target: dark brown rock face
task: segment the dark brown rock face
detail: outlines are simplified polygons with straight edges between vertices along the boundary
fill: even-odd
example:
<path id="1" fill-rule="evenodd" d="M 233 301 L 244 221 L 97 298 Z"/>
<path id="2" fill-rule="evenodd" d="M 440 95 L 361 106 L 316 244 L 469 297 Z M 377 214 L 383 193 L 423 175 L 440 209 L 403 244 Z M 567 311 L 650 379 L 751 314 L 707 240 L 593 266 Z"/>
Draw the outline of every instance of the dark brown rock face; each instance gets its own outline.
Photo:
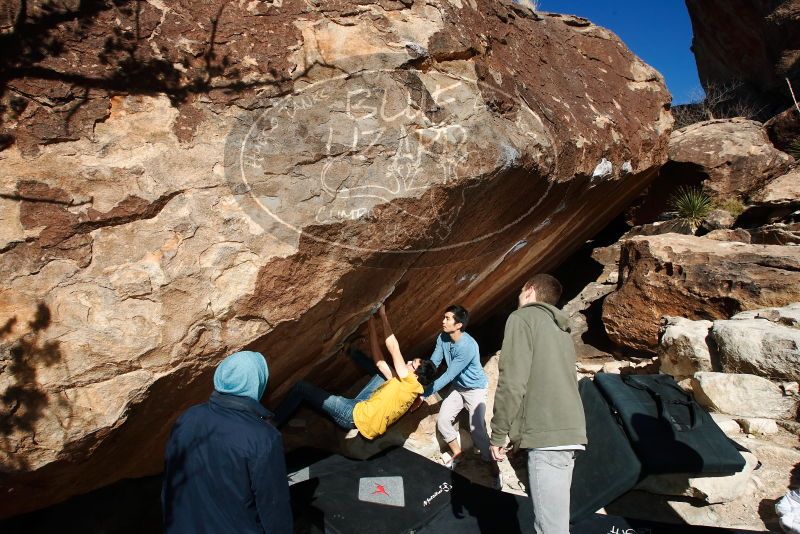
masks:
<path id="1" fill-rule="evenodd" d="M 741 87 L 736 91 L 738 95 L 751 102 L 756 109 L 764 107 L 763 113 L 769 117 L 789 106 L 792 102 L 785 79 L 789 78 L 797 90 L 800 74 L 798 70 L 800 55 L 800 0 L 685 0 L 691 18 L 694 35 L 692 46 L 702 84 L 707 89 L 712 86 L 723 87 L 741 82 Z"/>
<path id="2" fill-rule="evenodd" d="M 661 169 L 658 176 L 649 187 L 639 203 L 630 210 L 630 221 L 638 225 L 652 222 L 669 210 L 669 199 L 681 185 L 701 187 L 715 200 L 722 203 L 734 199 L 747 200 L 749 196 L 763 187 L 773 179 L 784 174 L 794 162 L 792 158 L 773 146 L 763 126 L 755 121 L 740 118 L 705 121 L 693 124 L 672 132 L 669 143 L 669 160 Z"/>
<path id="3" fill-rule="evenodd" d="M 773 117 L 764 124 L 770 139 L 775 147 L 786 152 L 800 137 L 800 112 L 794 104 L 791 107 Z"/>
<path id="4" fill-rule="evenodd" d="M 690 174 L 702 178 L 701 185 L 715 198 L 723 201 L 734 197 L 745 198 L 774 178 L 783 175 L 794 161 L 791 157 L 775 148 L 771 143 L 762 125 L 758 122 L 742 119 L 725 119 L 702 122 L 685 127 L 672 133 L 670 138 L 669 161 L 671 165 L 668 172 Z M 666 170 L 658 180 L 670 180 Z"/>
<path id="5" fill-rule="evenodd" d="M 666 234 L 657 236 L 636 237 L 624 242 L 620 262 L 619 289 L 605 299 L 603 309 L 603 322 L 610 338 L 620 345 L 642 351 L 655 351 L 658 345 L 659 328 L 662 316 L 679 316 L 695 320 L 727 319 L 741 311 L 765 307 L 782 306 L 800 300 L 800 251 L 795 247 L 772 246 L 718 241 L 701 237 Z"/>
<path id="6" fill-rule="evenodd" d="M 49 10 L 29 1 L 13 32 L 0 37 L 3 126 L 12 140 L 0 157 L 0 517 L 21 513 L 123 478 L 160 471 L 164 441 L 177 414 L 210 394 L 212 370 L 224 356 L 243 347 L 264 352 L 272 369 L 265 403 L 271 407 L 299 377 L 340 392 L 351 385 L 359 372 L 335 354 L 343 340 L 362 325 L 376 303 L 387 299 L 398 337 L 408 355 L 429 352 L 443 307 L 457 301 L 481 315 L 506 298 L 531 272 L 551 269 L 606 224 L 646 185 L 666 158 L 670 100 L 660 75 L 634 57 L 612 33 L 575 17 L 536 15 L 524 8 L 493 1 L 427 2 L 194 2 L 154 0 L 143 2 L 82 2 Z"/>

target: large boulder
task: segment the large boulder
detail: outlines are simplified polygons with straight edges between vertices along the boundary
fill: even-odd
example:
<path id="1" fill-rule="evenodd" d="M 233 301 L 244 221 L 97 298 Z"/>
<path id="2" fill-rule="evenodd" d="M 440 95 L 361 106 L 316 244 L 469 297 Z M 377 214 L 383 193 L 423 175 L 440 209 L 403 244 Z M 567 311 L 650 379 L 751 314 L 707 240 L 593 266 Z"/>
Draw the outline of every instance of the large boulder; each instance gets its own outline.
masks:
<path id="1" fill-rule="evenodd" d="M 662 316 L 679 316 L 694 320 L 727 319 L 742 311 L 774 306 L 783 306 L 800 300 L 800 248 L 769 245 L 752 245 L 736 242 L 724 242 L 693 236 L 667 234 L 658 236 L 634 237 L 624 242 L 620 264 L 618 290 L 606 297 L 603 306 L 603 322 L 610 338 L 617 344 L 637 350 L 656 352 L 658 344 Z"/>
<path id="2" fill-rule="evenodd" d="M 682 496 L 700 500 L 706 503 L 721 503 L 733 501 L 744 495 L 747 490 L 748 484 L 759 462 L 755 455 L 749 452 L 741 452 L 746 462 L 745 467 L 737 473 L 725 476 L 697 477 L 681 474 L 649 475 L 636 486 L 636 489 L 661 495 Z"/>
<path id="3" fill-rule="evenodd" d="M 271 406 L 301 377 L 338 392 L 352 385 L 358 371 L 334 356 L 341 342 L 364 323 L 375 303 L 387 299 L 397 335 L 408 355 L 429 352 L 442 308 L 453 301 L 487 314 L 530 274 L 557 264 L 609 222 L 649 181 L 666 158 L 670 97 L 659 74 L 636 58 L 612 33 L 579 18 L 536 14 L 524 7 L 497 2 L 252 2 L 217 5 L 166 1 L 137 3 L 64 3 L 58 16 L 33 10 L 15 29 L 0 60 L 6 127 L 14 143 L 0 151 L 0 416 L 0 516 L 19 514 L 120 479 L 160 471 L 164 441 L 177 414 L 209 395 L 213 368 L 226 354 L 244 347 L 266 353 L 271 369 L 267 406 Z"/>
<path id="4" fill-rule="evenodd" d="M 715 321 L 711 330 L 711 336 L 717 348 L 723 371 L 733 373 L 748 373 L 779 380 L 800 381 L 800 302 L 783 308 L 760 310 L 740 313 L 727 320 Z"/>
<path id="5" fill-rule="evenodd" d="M 800 2 L 796 0 L 754 1 L 744 0 L 686 0 L 694 34 L 692 46 L 701 82 L 707 91 L 714 88 L 718 91 L 733 89 L 733 95 L 746 101 L 756 111 L 765 106 L 763 113 L 769 116 L 786 108 L 792 102 L 785 78 L 790 77 L 797 92 L 798 81 L 798 58 L 800 54 L 800 44 L 796 37 L 800 31 Z"/>
<path id="6" fill-rule="evenodd" d="M 755 244 L 786 245 L 800 245 L 800 222 L 787 224 L 783 223 L 776 223 L 749 230 L 748 233 L 751 237 L 751 242 Z"/>
<path id="7" fill-rule="evenodd" d="M 740 225 L 753 226 L 759 226 L 771 223 L 781 223 L 795 219 L 800 208 L 800 168 L 794 168 L 789 172 L 772 180 L 756 190 L 749 196 L 747 209 L 738 217 L 737 221 Z"/>
<path id="8" fill-rule="evenodd" d="M 779 149 L 787 152 L 800 136 L 800 111 L 793 103 L 789 108 L 769 119 L 764 125 L 773 144 Z"/>
<path id="9" fill-rule="evenodd" d="M 794 160 L 773 146 L 763 126 L 756 121 L 736 118 L 703 121 L 673 131 L 670 137 L 669 159 L 647 191 L 629 211 L 631 220 L 635 224 L 646 224 L 657 220 L 670 210 L 669 200 L 680 186 L 703 187 L 716 202 L 722 204 L 738 198 L 741 202 L 775 178 L 785 174 Z"/>
<path id="10" fill-rule="evenodd" d="M 679 380 L 693 376 L 696 371 L 713 371 L 712 359 L 706 339 L 713 322 L 703 320 L 693 321 L 680 317 L 664 317 L 663 333 L 658 348 L 658 355 L 660 366 L 660 372 L 671 375 Z"/>
<path id="11" fill-rule="evenodd" d="M 793 160 L 790 156 L 776 149 L 772 144 L 763 125 L 755 121 L 738 118 L 731 119 L 703 121 L 672 132 L 670 139 L 669 158 L 670 165 L 665 167 L 658 180 L 670 182 L 673 176 L 679 174 L 685 179 L 690 175 L 697 177 L 697 182 L 716 199 L 724 201 L 734 197 L 745 198 L 762 187 L 773 179 L 786 173 Z"/>
<path id="12" fill-rule="evenodd" d="M 742 417 L 777 419 L 795 419 L 798 414 L 798 396 L 784 393 L 780 387 L 769 380 L 755 375 L 708 372 L 697 372 L 691 381 L 692 391 L 698 403 L 712 411 Z"/>

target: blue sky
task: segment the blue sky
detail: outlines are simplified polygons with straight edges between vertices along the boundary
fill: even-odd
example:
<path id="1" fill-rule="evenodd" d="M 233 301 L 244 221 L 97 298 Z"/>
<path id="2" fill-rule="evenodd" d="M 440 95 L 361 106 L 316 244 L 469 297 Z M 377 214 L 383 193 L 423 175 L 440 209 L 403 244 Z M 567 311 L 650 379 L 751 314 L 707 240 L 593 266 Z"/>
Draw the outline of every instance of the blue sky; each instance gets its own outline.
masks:
<path id="1" fill-rule="evenodd" d="M 539 11 L 564 13 L 581 16 L 614 32 L 632 51 L 662 74 L 673 97 L 673 104 L 685 103 L 702 94 L 694 57 L 690 50 L 692 35 L 691 23 L 684 0 L 539 0 Z"/>

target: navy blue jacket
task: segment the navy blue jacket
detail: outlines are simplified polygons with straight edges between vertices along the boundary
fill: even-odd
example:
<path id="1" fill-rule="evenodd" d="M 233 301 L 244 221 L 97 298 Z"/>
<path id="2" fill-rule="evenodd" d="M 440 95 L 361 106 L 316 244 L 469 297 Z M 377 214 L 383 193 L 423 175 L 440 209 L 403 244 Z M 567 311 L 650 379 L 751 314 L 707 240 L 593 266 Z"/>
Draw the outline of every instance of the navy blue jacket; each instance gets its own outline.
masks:
<path id="1" fill-rule="evenodd" d="M 215 391 L 208 402 L 191 407 L 177 420 L 168 442 L 162 496 L 165 533 L 186 533 L 287 534 L 292 532 L 292 517 L 281 435 L 267 419 L 271 414 L 259 403 L 248 397 L 222 394 Z"/>

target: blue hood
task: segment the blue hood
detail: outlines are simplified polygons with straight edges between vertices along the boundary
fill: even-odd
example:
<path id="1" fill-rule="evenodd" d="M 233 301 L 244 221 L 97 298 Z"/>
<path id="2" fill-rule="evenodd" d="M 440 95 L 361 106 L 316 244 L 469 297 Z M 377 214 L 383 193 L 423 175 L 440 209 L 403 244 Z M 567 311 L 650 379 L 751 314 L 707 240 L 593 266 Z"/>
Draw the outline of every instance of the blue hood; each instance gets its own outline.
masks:
<path id="1" fill-rule="evenodd" d="M 218 366 L 214 375 L 214 389 L 220 393 L 248 397 L 259 402 L 265 390 L 269 374 L 268 366 L 264 357 L 261 353 L 249 351 L 241 351 L 227 356 Z"/>

